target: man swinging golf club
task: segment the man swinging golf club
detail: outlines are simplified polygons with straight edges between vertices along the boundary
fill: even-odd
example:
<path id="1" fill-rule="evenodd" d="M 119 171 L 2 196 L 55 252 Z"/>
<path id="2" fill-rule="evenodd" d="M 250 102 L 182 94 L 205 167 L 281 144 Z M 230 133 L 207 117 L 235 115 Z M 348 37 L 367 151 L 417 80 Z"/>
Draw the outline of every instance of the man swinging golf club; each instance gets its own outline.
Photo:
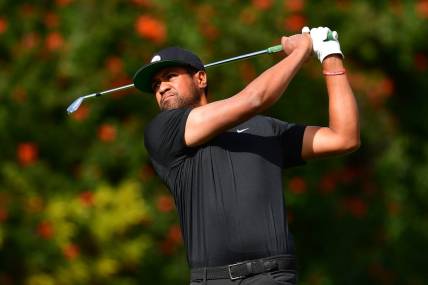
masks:
<path id="1" fill-rule="evenodd" d="M 224 100 L 209 102 L 207 95 L 207 75 L 200 59 L 191 52 L 178 48 L 167 48 L 154 55 L 151 61 L 140 69 L 134 77 L 134 84 L 141 91 L 154 94 L 161 111 L 150 123 L 145 130 L 145 144 L 156 171 L 173 195 L 178 211 L 189 264 L 191 268 L 191 284 L 297 284 L 296 262 L 293 241 L 288 229 L 285 204 L 283 195 L 282 170 L 317 157 L 347 153 L 359 147 L 359 127 L 357 106 L 343 66 L 343 57 L 337 37 L 326 41 L 329 28 L 321 27 L 310 30 L 306 28 L 303 33 L 280 39 L 286 57 L 261 74 L 238 93 Z M 291 80 L 313 51 L 321 63 L 326 82 L 329 100 L 329 127 L 305 126 L 258 115 L 276 102 L 283 94 Z"/>

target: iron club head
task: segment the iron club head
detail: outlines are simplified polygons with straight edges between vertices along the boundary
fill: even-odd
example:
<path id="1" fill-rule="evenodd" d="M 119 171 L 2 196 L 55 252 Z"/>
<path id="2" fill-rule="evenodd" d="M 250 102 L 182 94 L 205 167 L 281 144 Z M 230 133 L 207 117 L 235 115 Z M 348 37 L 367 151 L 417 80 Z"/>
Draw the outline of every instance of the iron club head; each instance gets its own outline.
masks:
<path id="1" fill-rule="evenodd" d="M 88 95 L 82 96 L 78 98 L 70 104 L 68 108 L 67 109 L 67 113 L 70 114 L 76 111 L 80 106 L 84 99 L 92 97 L 97 97 L 101 96 L 105 94 L 116 92 L 118 91 L 127 89 L 135 87 L 134 86 L 134 84 L 130 84 L 128 85 L 122 86 L 115 88 L 96 93 L 93 93 Z"/>
<path id="2" fill-rule="evenodd" d="M 67 113 L 70 114 L 76 111 L 79 107 L 83 101 L 84 99 L 84 97 L 80 97 L 78 98 L 70 104 L 68 108 L 67 109 Z"/>

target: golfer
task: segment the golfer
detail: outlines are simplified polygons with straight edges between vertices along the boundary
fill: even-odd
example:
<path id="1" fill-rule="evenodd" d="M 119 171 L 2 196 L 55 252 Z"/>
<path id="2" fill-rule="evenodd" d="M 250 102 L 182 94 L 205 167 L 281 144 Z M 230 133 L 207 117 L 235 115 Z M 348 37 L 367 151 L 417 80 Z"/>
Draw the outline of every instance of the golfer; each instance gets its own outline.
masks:
<path id="1" fill-rule="evenodd" d="M 285 57 L 251 82 L 240 92 L 226 99 L 213 102 L 209 100 L 207 75 L 200 59 L 189 51 L 175 47 L 163 49 L 154 55 L 151 62 L 142 67 L 134 76 L 134 83 L 141 91 L 154 94 L 161 111 L 149 124 L 145 131 L 145 144 L 156 172 L 167 186 L 174 198 L 178 212 L 189 265 L 191 269 L 191 284 L 296 284 L 297 280 L 295 253 L 292 237 L 288 229 L 285 203 L 283 193 L 282 170 L 289 167 L 300 165 L 313 158 L 346 153 L 356 150 L 359 146 L 359 127 L 357 105 L 348 81 L 343 63 L 343 57 L 338 40 L 327 40 L 328 28 L 320 27 L 301 34 L 280 38 Z M 329 100 L 329 123 L 328 127 L 308 126 L 285 122 L 258 114 L 273 105 L 284 93 L 289 83 L 313 52 L 322 64 Z"/>

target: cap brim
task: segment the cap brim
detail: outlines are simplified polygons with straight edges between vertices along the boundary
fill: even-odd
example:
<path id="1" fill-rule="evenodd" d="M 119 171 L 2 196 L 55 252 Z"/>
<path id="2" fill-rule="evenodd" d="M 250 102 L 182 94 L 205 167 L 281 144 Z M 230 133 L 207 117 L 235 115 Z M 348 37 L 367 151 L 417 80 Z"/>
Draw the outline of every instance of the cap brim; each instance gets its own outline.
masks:
<path id="1" fill-rule="evenodd" d="M 160 61 L 155 62 L 145 65 L 138 70 L 135 74 L 133 78 L 134 86 L 141 91 L 147 93 L 153 93 L 152 86 L 152 79 L 155 74 L 162 69 L 166 67 L 177 66 L 187 66 L 190 64 L 177 60 L 166 60 Z"/>

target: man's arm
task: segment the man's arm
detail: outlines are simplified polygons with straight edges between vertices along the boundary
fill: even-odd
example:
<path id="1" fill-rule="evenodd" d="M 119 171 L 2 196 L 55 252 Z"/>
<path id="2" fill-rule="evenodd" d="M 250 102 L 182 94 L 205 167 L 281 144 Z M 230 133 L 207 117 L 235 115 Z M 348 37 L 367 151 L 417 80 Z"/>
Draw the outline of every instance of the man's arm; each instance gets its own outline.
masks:
<path id="1" fill-rule="evenodd" d="M 302 150 L 302 157 L 304 160 L 336 154 L 342 154 L 356 150 L 360 145 L 359 120 L 357 104 L 345 73 L 341 75 L 329 75 L 325 76 L 329 100 L 329 127 L 315 127 L 311 126 L 306 128 L 304 134 Z M 341 55 L 331 55 L 322 62 L 324 72 L 330 73 L 344 70 L 343 61 Z"/>
<path id="2" fill-rule="evenodd" d="M 284 51 L 288 56 L 264 72 L 249 84 L 247 87 L 237 94 L 229 98 L 204 105 L 196 108 L 191 111 L 186 122 L 185 133 L 185 142 L 187 146 L 194 146 L 202 144 L 206 142 L 218 134 L 242 122 L 266 109 L 277 101 L 286 89 L 289 83 L 304 62 L 310 54 L 312 49 L 312 42 L 309 34 L 300 34 L 289 37 L 283 37 L 281 41 Z"/>

